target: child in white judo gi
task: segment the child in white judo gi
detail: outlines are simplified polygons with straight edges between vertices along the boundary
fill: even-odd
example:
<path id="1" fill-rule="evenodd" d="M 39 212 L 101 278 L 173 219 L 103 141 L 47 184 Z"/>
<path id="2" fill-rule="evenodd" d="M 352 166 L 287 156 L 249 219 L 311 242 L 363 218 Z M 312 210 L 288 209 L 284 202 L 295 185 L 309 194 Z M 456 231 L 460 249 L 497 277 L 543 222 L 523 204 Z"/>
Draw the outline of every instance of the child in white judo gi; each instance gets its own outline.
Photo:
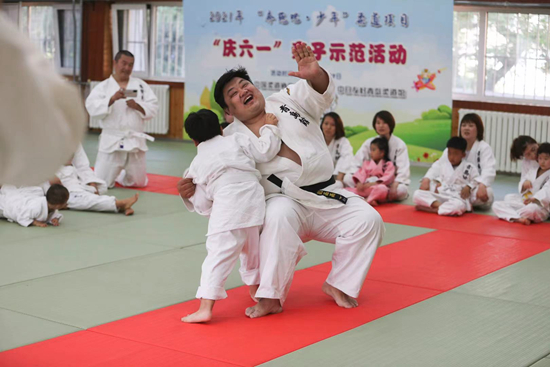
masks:
<path id="1" fill-rule="evenodd" d="M 261 128 L 258 145 L 245 135 L 239 133 L 224 137 L 217 116 L 210 110 L 201 110 L 196 113 L 191 113 L 185 121 L 185 130 L 197 146 L 197 153 L 185 177 L 192 178 L 197 187 L 195 194 L 190 200 L 191 204 L 183 200 L 188 209 L 203 215 L 210 215 L 206 245 L 208 253 L 202 267 L 201 283 L 196 295 L 201 301 L 199 311 L 182 318 L 182 321 L 192 323 L 210 321 L 215 301 L 227 297 L 224 287 L 227 278 L 241 253 L 247 254 L 241 258 L 241 274 L 244 282 L 249 285 L 259 283 L 259 279 L 250 279 L 250 273 L 256 273 L 259 266 L 258 250 L 260 227 L 264 223 L 265 209 L 265 192 L 259 181 L 261 177 L 255 163 L 267 163 L 279 152 L 281 143 L 277 126 L 277 118 L 269 113 L 266 118 L 266 125 Z"/>
<path id="2" fill-rule="evenodd" d="M 67 188 L 70 194 L 67 207 L 74 210 L 86 210 L 93 211 L 123 213 L 128 216 L 134 214 L 132 207 L 137 201 L 139 196 L 137 193 L 130 198 L 118 200 L 115 196 L 100 195 L 99 193 L 106 190 L 106 185 L 104 181 L 97 179 L 93 179 L 89 177 L 81 177 L 77 168 L 73 164 L 74 158 L 62 167 L 56 174 L 61 184 Z M 89 179 L 97 185 L 94 186 L 90 185 Z"/>
<path id="3" fill-rule="evenodd" d="M 512 222 L 518 222 L 527 225 L 534 223 L 539 223 L 548 219 L 550 210 L 550 143 L 544 143 L 539 146 L 537 153 L 537 157 L 538 167 L 532 167 L 526 174 L 525 180 L 531 182 L 531 187 L 523 191 L 522 195 L 507 195 L 504 201 L 498 201 L 493 204 L 493 210 L 499 218 Z"/>
<path id="4" fill-rule="evenodd" d="M 69 196 L 68 190 L 63 185 L 55 184 L 50 186 L 44 197 L 42 188 L 38 187 L 34 191 L 32 187 L 16 188 L 12 186 L 3 186 L 0 192 L 0 217 L 8 219 L 8 221 L 17 223 L 24 227 L 32 226 L 45 227 L 49 224 L 54 226 L 58 226 L 63 216 L 57 211 L 66 207 Z"/>
<path id="5" fill-rule="evenodd" d="M 513 140 L 510 150 L 510 155 L 512 162 L 521 159 L 521 175 L 518 189 L 519 195 L 532 188 L 532 182 L 527 179 L 528 172 L 535 168 L 539 167 L 537 160 L 537 153 L 539 146 L 536 140 L 529 136 L 522 135 Z M 513 196 L 518 194 L 509 194 Z"/>
<path id="6" fill-rule="evenodd" d="M 356 185 L 354 188 L 345 188 L 348 190 L 363 197 L 370 205 L 374 206 L 387 201 L 389 190 L 389 186 L 395 181 L 395 166 L 389 158 L 389 147 L 387 139 L 383 137 L 377 137 L 370 143 L 370 160 L 365 160 L 362 166 L 353 176 L 353 180 Z"/>
<path id="7" fill-rule="evenodd" d="M 461 137 L 453 137 L 447 143 L 447 151 L 446 156 L 442 156 L 437 165 L 437 171 L 432 171 L 433 178 L 430 182 L 430 190 L 416 190 L 413 197 L 414 202 L 417 210 L 432 212 L 448 216 L 459 216 L 472 209 L 472 204 L 475 199 L 472 194 L 477 185 L 476 179 L 479 175 L 477 168 L 472 164 L 465 160 L 467 141 Z"/>

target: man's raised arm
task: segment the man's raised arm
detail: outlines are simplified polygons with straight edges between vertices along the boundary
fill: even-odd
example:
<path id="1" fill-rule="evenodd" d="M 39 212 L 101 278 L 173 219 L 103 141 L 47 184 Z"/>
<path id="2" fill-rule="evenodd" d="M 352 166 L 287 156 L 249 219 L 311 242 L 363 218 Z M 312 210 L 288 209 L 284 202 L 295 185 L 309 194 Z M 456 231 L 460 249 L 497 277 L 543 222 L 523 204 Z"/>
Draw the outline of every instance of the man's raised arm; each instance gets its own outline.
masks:
<path id="1" fill-rule="evenodd" d="M 320 67 L 310 46 L 303 43 L 297 43 L 292 49 L 292 53 L 298 65 L 298 72 L 290 72 L 288 76 L 294 76 L 309 81 L 313 89 L 322 95 L 327 90 L 329 83 L 329 78 L 327 72 Z"/>

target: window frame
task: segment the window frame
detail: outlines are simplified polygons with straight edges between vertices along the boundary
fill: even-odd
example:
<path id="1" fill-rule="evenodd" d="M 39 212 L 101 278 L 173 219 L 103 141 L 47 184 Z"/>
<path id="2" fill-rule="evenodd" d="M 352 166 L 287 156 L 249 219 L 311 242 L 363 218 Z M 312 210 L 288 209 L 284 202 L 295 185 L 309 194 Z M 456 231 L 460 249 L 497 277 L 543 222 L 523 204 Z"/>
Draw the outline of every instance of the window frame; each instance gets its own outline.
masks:
<path id="1" fill-rule="evenodd" d="M 453 11 L 456 12 L 480 12 L 480 22 L 479 45 L 477 59 L 478 57 L 478 67 L 477 94 L 452 93 L 453 100 L 480 102 L 501 103 L 523 105 L 533 105 L 550 107 L 550 100 L 526 99 L 521 98 L 485 96 L 486 63 L 487 39 L 488 15 L 489 12 L 506 13 L 541 14 L 550 15 L 550 9 L 518 7 L 509 7 L 505 8 L 482 6 L 473 6 L 455 5 Z M 454 77 L 454 69 L 453 71 L 453 79 Z"/>
<path id="2" fill-rule="evenodd" d="M 55 39 L 55 43 L 56 51 L 54 56 L 55 64 L 56 68 L 60 74 L 65 75 L 73 75 L 73 67 L 63 67 L 61 61 L 61 38 L 59 26 L 59 10 L 72 11 L 72 4 L 55 4 L 51 6 L 54 8 Z M 78 77 L 80 74 L 80 69 L 82 49 L 82 7 L 80 4 L 76 4 L 74 8 L 80 12 L 77 18 L 77 35 L 80 31 L 80 44 L 78 44 L 77 55 L 77 61 L 76 74 Z M 78 34 L 77 39 L 78 41 Z"/>
<path id="3" fill-rule="evenodd" d="M 22 4 L 23 3 L 20 2 L 16 3 L 2 3 L 3 12 L 5 17 L 13 21 L 12 17 L 10 16 L 11 12 L 5 10 L 8 9 L 14 9 L 17 14 L 17 18 L 15 22 L 15 23 L 19 29 L 21 26 L 21 20 Z"/>

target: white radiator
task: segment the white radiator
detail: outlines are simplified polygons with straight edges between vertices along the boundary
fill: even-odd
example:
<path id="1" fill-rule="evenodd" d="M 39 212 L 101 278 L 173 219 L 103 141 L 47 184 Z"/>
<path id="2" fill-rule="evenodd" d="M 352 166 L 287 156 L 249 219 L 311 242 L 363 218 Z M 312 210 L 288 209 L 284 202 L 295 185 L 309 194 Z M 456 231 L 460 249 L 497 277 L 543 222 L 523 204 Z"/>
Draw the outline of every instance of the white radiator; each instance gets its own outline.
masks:
<path id="1" fill-rule="evenodd" d="M 512 162 L 510 158 L 510 149 L 513 139 L 521 135 L 529 135 L 539 143 L 546 142 L 550 142 L 550 117 L 548 116 L 510 113 L 476 110 L 459 109 L 459 121 L 461 121 L 464 115 L 468 113 L 475 113 L 479 115 L 484 123 L 485 135 L 484 140 L 492 147 L 497 163 L 496 168 L 498 172 L 521 173 L 521 166 L 520 162 Z"/>
<path id="2" fill-rule="evenodd" d="M 169 130 L 170 93 L 169 85 L 154 85 L 149 85 L 157 97 L 159 109 L 157 115 L 154 119 L 146 121 L 145 126 L 145 133 L 163 134 L 167 134 Z M 100 128 L 99 119 L 90 117 L 89 122 L 89 128 Z M 100 82 L 94 81 L 90 83 L 90 91 Z"/>

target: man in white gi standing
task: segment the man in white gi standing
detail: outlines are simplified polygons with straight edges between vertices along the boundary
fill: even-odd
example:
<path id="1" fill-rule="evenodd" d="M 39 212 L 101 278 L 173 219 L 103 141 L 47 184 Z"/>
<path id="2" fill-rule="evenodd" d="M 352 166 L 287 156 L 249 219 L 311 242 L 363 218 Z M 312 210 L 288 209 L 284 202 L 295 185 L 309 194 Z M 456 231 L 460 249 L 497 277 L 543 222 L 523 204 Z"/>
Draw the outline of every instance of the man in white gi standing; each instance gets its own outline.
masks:
<path id="1" fill-rule="evenodd" d="M 92 91 L 86 101 L 86 107 L 90 115 L 101 119 L 102 132 L 99 139 L 99 148 L 95 166 L 95 172 L 98 178 L 104 180 L 109 188 L 113 188 L 115 181 L 124 186 L 143 187 L 147 185 L 148 181 L 146 173 L 146 159 L 145 154 L 147 150 L 146 140 L 155 141 L 152 137 L 144 133 L 145 122 L 156 116 L 158 109 L 157 98 L 151 89 L 143 80 L 131 76 L 134 63 L 134 56 L 128 51 L 121 50 L 116 54 L 113 65 L 114 73 L 106 80 L 97 85 Z"/>
<path id="2" fill-rule="evenodd" d="M 246 315 L 253 318 L 281 312 L 292 282 L 295 266 L 306 253 L 303 241 L 317 240 L 336 244 L 332 260 L 332 269 L 322 288 L 340 307 L 351 308 L 358 306 L 357 298 L 377 248 L 381 242 L 385 231 L 380 215 L 362 199 L 336 187 L 332 174 L 334 169 L 331 156 L 318 123 L 323 113 L 331 104 L 335 96 L 335 87 L 330 75 L 319 66 L 310 48 L 301 43 L 292 50 L 300 71 L 288 74 L 303 79 L 266 99 L 250 81 L 245 69 L 230 70 L 218 80 L 215 93 L 216 100 L 225 111 L 237 119 L 223 131 L 225 135 L 240 132 L 256 140 L 260 129 L 265 123 L 266 113 L 274 113 L 279 120 L 279 126 L 283 143 L 279 155 L 269 162 L 256 165 L 262 176 L 262 184 L 266 193 L 266 217 L 260 239 L 260 284 L 254 295 L 259 299 L 258 304 L 246 310 Z M 180 195 L 185 198 L 192 197 L 195 187 L 189 179 L 182 179 L 178 184 Z M 317 192 L 333 197 L 316 196 Z"/>

